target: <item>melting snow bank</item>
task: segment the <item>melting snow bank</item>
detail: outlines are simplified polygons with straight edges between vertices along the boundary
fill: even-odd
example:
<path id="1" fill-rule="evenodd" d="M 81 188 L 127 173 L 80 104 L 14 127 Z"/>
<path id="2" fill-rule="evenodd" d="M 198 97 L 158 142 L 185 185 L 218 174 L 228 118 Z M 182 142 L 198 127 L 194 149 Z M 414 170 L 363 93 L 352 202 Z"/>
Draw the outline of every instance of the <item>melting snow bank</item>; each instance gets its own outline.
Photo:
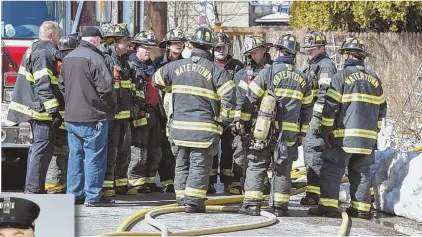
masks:
<path id="1" fill-rule="evenodd" d="M 372 186 L 374 187 L 375 195 L 375 208 L 379 210 L 408 218 L 422 223 L 422 153 L 410 152 L 403 152 L 389 148 L 389 149 L 382 151 L 376 151 L 374 164 L 371 166 Z"/>

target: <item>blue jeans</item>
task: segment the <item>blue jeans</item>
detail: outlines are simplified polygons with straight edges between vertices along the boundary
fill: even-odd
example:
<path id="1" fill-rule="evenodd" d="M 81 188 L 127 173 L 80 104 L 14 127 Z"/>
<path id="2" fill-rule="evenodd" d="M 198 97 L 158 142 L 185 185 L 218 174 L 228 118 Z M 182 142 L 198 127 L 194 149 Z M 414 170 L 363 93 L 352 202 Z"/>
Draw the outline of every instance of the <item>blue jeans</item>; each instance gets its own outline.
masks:
<path id="1" fill-rule="evenodd" d="M 101 191 L 103 185 L 106 168 L 107 156 L 107 145 L 108 125 L 108 121 L 101 121 L 102 125 L 98 131 L 95 127 L 95 123 L 89 122 L 66 122 L 65 124 L 68 134 L 69 155 L 67 181 L 67 193 L 74 195 L 76 200 L 82 199 L 86 196 L 86 201 L 91 202 L 96 202 L 100 200 L 102 194 Z"/>

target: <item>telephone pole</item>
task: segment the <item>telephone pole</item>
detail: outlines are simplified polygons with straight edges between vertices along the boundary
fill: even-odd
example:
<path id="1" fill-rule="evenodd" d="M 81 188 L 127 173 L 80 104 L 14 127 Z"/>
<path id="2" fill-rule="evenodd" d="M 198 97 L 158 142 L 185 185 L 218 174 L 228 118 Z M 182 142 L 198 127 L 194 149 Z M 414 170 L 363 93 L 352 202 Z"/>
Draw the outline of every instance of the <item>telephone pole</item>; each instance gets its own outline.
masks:
<path id="1" fill-rule="evenodd" d="M 156 38 L 157 43 L 159 43 L 164 37 L 167 31 L 167 2 L 156 2 L 152 1 L 151 3 L 150 1 L 151 21 L 151 26 Z M 164 50 L 157 49 L 152 51 L 152 57 L 154 58 L 156 57 L 164 54 Z"/>

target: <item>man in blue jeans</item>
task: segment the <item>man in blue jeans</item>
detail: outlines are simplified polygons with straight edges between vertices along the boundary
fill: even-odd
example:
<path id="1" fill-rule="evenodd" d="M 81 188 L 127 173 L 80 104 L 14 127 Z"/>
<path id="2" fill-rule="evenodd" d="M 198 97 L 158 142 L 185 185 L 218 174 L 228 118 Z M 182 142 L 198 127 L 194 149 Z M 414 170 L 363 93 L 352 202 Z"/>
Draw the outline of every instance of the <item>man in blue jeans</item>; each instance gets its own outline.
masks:
<path id="1" fill-rule="evenodd" d="M 108 120 L 113 119 L 116 111 L 116 106 L 117 98 L 114 90 L 112 74 L 106 64 L 102 54 L 99 50 L 100 43 L 102 36 L 100 31 L 94 27 L 87 27 L 82 33 L 82 39 L 79 46 L 64 58 L 60 73 L 59 86 L 65 98 L 65 124 L 68 132 L 69 156 L 67 182 L 68 180 L 67 193 L 75 194 L 75 204 L 81 204 L 85 201 L 85 206 L 114 206 L 114 201 L 103 197 L 101 191 L 103 185 L 106 167 L 107 157 L 107 148 Z"/>

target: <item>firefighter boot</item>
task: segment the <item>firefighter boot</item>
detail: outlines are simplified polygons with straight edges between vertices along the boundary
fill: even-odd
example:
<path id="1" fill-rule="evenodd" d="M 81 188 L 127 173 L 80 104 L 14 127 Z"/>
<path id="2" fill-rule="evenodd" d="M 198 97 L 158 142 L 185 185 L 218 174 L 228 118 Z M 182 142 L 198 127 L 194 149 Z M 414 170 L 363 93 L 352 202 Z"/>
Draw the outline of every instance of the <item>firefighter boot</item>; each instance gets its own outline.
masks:
<path id="1" fill-rule="evenodd" d="M 157 192 L 161 193 L 162 191 L 163 190 L 159 187 L 157 187 L 155 183 L 151 183 L 147 184 L 147 185 L 151 192 Z"/>
<path id="2" fill-rule="evenodd" d="M 288 209 L 287 210 L 280 207 L 275 207 L 273 208 L 274 214 L 277 217 L 282 217 L 286 216 L 286 217 L 290 216 L 290 213 Z"/>
<path id="3" fill-rule="evenodd" d="M 172 184 L 168 184 L 168 185 L 164 187 L 163 191 L 167 193 L 175 193 L 174 185 Z"/>
<path id="4" fill-rule="evenodd" d="M 206 212 L 206 208 L 205 207 L 201 208 L 196 205 L 191 205 L 185 204 L 185 213 L 204 213 Z"/>
<path id="5" fill-rule="evenodd" d="M 241 195 L 243 190 L 243 186 L 241 185 L 229 185 L 228 188 L 229 193 L 235 195 Z"/>
<path id="6" fill-rule="evenodd" d="M 371 218 L 371 216 L 370 212 L 360 211 L 354 208 L 350 207 L 349 206 L 346 210 L 346 213 L 351 217 L 359 218 L 361 219 L 365 219 L 367 220 Z"/>
<path id="7" fill-rule="evenodd" d="M 115 192 L 113 189 L 109 188 L 102 188 L 102 196 L 107 197 L 114 197 L 116 193 Z"/>
<path id="8" fill-rule="evenodd" d="M 318 205 L 319 197 L 317 194 L 311 193 L 307 193 L 305 197 L 304 197 L 300 200 L 300 204 L 305 205 Z"/>
<path id="9" fill-rule="evenodd" d="M 142 185 L 141 185 L 137 187 L 136 188 L 138 193 L 151 193 L 151 191 L 149 187 L 145 184 L 144 184 Z"/>
<path id="10" fill-rule="evenodd" d="M 214 184 L 209 184 L 207 191 L 207 194 L 215 194 L 216 192 L 216 188 L 215 190 Z"/>
<path id="11" fill-rule="evenodd" d="M 243 204 L 239 209 L 239 213 L 241 214 L 255 216 L 260 216 L 260 209 L 261 207 L 257 205 L 247 205 Z"/>
<path id="12" fill-rule="evenodd" d="M 328 217 L 335 218 L 341 218 L 341 215 L 338 209 L 333 207 L 317 206 L 319 207 L 314 208 L 310 208 L 308 212 L 309 215 L 318 216 Z"/>
<path id="13" fill-rule="evenodd" d="M 122 186 L 124 187 L 117 187 L 115 193 L 121 195 L 136 195 L 137 191 L 138 190 L 134 187 Z"/>

